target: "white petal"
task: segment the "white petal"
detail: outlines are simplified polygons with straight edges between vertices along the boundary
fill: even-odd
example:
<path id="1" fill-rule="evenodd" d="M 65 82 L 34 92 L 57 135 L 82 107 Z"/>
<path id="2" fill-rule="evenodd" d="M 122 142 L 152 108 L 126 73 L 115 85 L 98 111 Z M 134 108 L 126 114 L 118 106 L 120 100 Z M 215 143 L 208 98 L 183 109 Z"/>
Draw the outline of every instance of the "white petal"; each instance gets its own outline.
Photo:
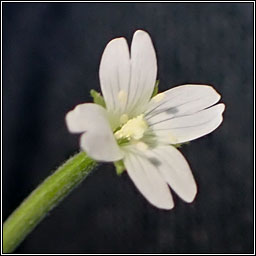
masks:
<path id="1" fill-rule="evenodd" d="M 133 115 L 140 114 L 143 109 L 145 108 L 145 104 L 147 104 L 152 94 L 156 80 L 157 70 L 157 61 L 155 51 L 149 34 L 142 30 L 138 30 L 134 34 L 131 47 L 131 81 L 128 96 L 129 108 L 129 112 L 133 112 Z"/>
<path id="2" fill-rule="evenodd" d="M 134 183 L 137 188 L 144 196 L 150 203 L 159 208 L 164 209 L 172 209 L 174 206 L 173 200 L 168 186 L 164 180 L 159 173 L 156 167 L 147 159 L 145 155 L 143 155 L 139 152 L 134 152 L 126 152 L 124 160 L 124 163 L 127 170 L 128 174 Z"/>
<path id="3" fill-rule="evenodd" d="M 160 146 L 150 151 L 149 156 L 151 155 L 151 162 L 159 163 L 157 167 L 161 174 L 164 179 L 170 186 L 184 201 L 189 202 L 193 201 L 197 192 L 197 187 L 193 176 L 190 168 L 186 160 L 183 156 L 177 149 L 172 146 Z"/>
<path id="4" fill-rule="evenodd" d="M 80 144 L 81 148 L 86 151 L 89 156 L 96 160 L 101 161 L 116 161 L 122 159 L 123 155 L 117 144 L 107 118 L 107 113 L 105 109 L 97 104 L 92 104 L 88 103 L 78 105 L 75 109 L 69 112 L 66 117 L 66 121 L 68 128 L 71 132 L 82 132 L 86 131 L 81 137 Z"/>
<path id="5" fill-rule="evenodd" d="M 94 117 L 95 113 L 99 119 L 103 119 L 101 114 L 98 117 L 98 112 L 101 113 L 101 107 L 100 109 L 97 104 L 85 103 L 84 104 L 80 104 L 76 106 L 73 110 L 69 111 L 66 115 L 66 122 L 68 129 L 71 133 L 81 133 L 89 129 L 95 125 L 97 125 L 92 122 L 91 121 Z"/>
<path id="6" fill-rule="evenodd" d="M 98 129 L 93 131 L 89 131 L 85 133 L 81 136 L 80 143 L 82 149 L 87 152 L 88 155 L 95 160 L 100 161 L 110 162 L 117 161 L 123 158 L 123 155 L 115 141 L 112 135 L 113 134 L 108 133 L 102 129 Z"/>
<path id="7" fill-rule="evenodd" d="M 108 111 L 111 115 L 112 127 L 118 126 L 120 125 L 115 123 L 118 122 L 122 114 L 127 114 L 131 118 L 141 113 L 145 108 L 145 106 L 149 101 L 153 91 L 156 79 L 157 68 L 157 64 L 155 52 L 150 36 L 144 31 L 139 30 L 134 33 L 131 48 L 131 57 L 130 59 L 128 46 L 125 38 L 118 38 L 109 42 L 105 49 L 101 60 L 99 73 L 102 92 L 105 100 Z"/>
<path id="8" fill-rule="evenodd" d="M 129 51 L 127 43 L 125 38 L 116 38 L 109 42 L 106 47 L 103 53 L 99 69 L 99 73 L 101 88 L 106 103 L 107 109 L 111 112 L 119 112 L 125 107 L 128 89 L 130 78 L 130 62 Z"/>
<path id="9" fill-rule="evenodd" d="M 220 96 L 213 87 L 205 85 L 182 85 L 171 89 L 159 94 L 152 98 L 148 106 L 147 110 L 145 114 L 146 118 L 152 122 L 152 123 L 161 120 L 173 117 L 177 117 L 182 115 L 194 113 L 204 109 L 216 103 L 220 100 Z"/>
<path id="10" fill-rule="evenodd" d="M 225 105 L 221 103 L 209 108 L 196 113 L 192 114 L 159 120 L 155 123 L 149 122 L 149 125 L 154 132 L 157 137 L 159 142 L 162 142 L 168 144 L 172 144 L 181 143 L 185 142 L 190 141 L 208 134 L 214 130 L 221 124 L 223 119 L 222 114 L 225 108 Z"/>

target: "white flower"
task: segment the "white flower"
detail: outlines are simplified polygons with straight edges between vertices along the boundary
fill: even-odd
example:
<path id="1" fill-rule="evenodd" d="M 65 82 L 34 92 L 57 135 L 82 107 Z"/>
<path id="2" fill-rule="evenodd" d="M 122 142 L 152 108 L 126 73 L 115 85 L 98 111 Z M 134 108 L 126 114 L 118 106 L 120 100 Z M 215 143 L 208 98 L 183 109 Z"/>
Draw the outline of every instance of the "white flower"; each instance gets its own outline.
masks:
<path id="1" fill-rule="evenodd" d="M 92 158 L 99 161 L 116 161 L 122 159 L 128 174 L 138 189 L 150 203 L 159 208 L 170 209 L 175 206 L 168 185 L 186 202 L 192 202 L 197 192 L 197 187 L 188 163 L 183 156 L 173 145 L 190 141 L 203 136 L 215 130 L 221 123 L 223 119 L 222 114 L 225 107 L 223 103 L 215 105 L 220 99 L 220 95 L 210 86 L 204 85 L 182 85 L 166 91 L 151 98 L 156 80 L 157 70 L 157 63 L 155 51 L 150 37 L 146 32 L 139 30 L 134 33 L 130 52 L 125 38 L 117 38 L 109 42 L 105 49 L 101 60 L 99 72 L 102 93 L 106 104 L 106 108 L 96 104 L 88 103 L 78 105 L 66 115 L 66 120 L 69 131 L 73 133 L 81 133 L 80 146 Z"/>

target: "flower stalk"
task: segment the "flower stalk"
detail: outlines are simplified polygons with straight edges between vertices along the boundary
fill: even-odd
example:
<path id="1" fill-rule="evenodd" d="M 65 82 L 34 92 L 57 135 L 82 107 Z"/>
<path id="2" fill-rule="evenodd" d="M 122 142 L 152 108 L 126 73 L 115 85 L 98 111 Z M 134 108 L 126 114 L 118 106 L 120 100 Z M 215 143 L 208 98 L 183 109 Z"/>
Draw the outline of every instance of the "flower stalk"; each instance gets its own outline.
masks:
<path id="1" fill-rule="evenodd" d="M 83 151 L 75 155 L 68 160 L 61 166 L 30 194 L 12 214 L 8 217 L 3 226 L 3 253 L 12 253 L 16 248 L 26 237 L 39 223 L 46 215 L 51 210 L 78 185 L 80 184 L 97 165 L 95 161 L 88 157 Z"/>

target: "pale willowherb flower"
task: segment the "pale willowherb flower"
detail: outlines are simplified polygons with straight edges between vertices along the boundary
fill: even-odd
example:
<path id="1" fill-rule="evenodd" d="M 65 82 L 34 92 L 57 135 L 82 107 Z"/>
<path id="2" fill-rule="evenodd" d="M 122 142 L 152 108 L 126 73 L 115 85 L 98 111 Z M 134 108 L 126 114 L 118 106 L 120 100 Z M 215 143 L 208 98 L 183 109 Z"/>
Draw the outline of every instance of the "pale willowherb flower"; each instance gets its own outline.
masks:
<path id="1" fill-rule="evenodd" d="M 168 184 L 185 202 L 192 202 L 197 192 L 197 187 L 188 163 L 174 145 L 187 142 L 203 136 L 215 130 L 221 123 L 223 119 L 222 114 L 225 107 L 222 103 L 215 105 L 220 99 L 220 95 L 210 86 L 204 85 L 181 85 L 151 97 L 156 83 L 157 63 L 155 51 L 149 35 L 145 31 L 137 30 L 133 37 L 130 54 L 125 38 L 116 38 L 109 42 L 104 51 L 100 65 L 99 73 L 101 88 L 105 102 L 107 108 L 91 103 L 80 104 L 66 115 L 66 121 L 69 131 L 73 133 L 81 133 L 80 146 L 90 157 L 98 161 L 114 162 L 123 159 L 124 166 L 135 185 L 150 203 L 159 208 L 170 209 L 175 207 Z"/>

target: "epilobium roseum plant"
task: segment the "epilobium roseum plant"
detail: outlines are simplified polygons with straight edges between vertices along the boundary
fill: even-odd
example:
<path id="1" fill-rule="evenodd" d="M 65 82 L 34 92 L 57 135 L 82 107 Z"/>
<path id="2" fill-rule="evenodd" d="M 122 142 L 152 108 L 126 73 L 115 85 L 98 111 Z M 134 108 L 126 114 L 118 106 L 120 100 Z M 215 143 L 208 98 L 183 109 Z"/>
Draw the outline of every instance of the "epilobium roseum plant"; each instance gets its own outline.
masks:
<path id="1" fill-rule="evenodd" d="M 174 204 L 168 184 L 185 202 L 192 202 L 197 192 L 197 187 L 190 168 L 187 162 L 175 145 L 196 139 L 210 133 L 220 125 L 223 119 L 222 114 L 225 108 L 223 103 L 215 105 L 220 99 L 220 95 L 211 86 L 190 84 L 175 87 L 152 97 L 156 82 L 157 68 L 157 61 L 155 51 L 149 35 L 144 31 L 139 30 L 134 33 L 130 52 L 125 38 L 116 38 L 109 42 L 104 51 L 100 64 L 99 75 L 101 88 L 105 103 L 100 105 L 91 103 L 80 104 L 66 115 L 66 121 L 69 131 L 73 133 L 81 133 L 80 146 L 90 157 L 97 161 L 114 162 L 118 161 L 124 164 L 125 169 L 137 188 L 152 205 L 164 209 L 172 209 Z"/>

